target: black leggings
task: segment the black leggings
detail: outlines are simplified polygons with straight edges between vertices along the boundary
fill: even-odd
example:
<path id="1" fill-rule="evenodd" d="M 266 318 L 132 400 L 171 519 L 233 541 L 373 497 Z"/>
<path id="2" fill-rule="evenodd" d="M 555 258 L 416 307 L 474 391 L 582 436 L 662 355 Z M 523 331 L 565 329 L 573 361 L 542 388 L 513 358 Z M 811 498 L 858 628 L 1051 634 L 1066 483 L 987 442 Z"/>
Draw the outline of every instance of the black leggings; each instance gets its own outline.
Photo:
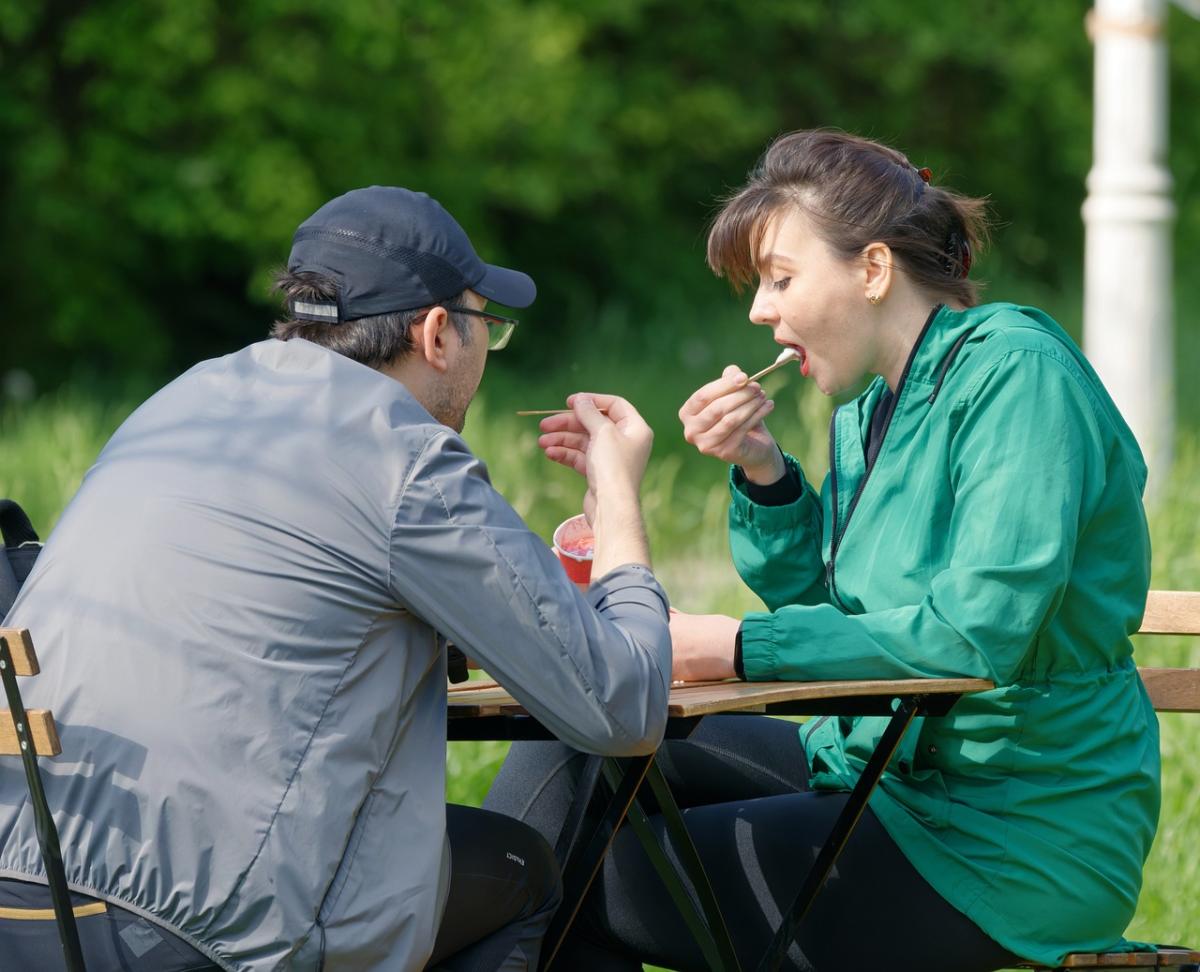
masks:
<path id="1" fill-rule="evenodd" d="M 536 831 L 507 816 L 479 809 L 448 804 L 446 820 L 451 853 L 451 872 L 448 899 L 428 968 L 456 972 L 533 972 L 537 967 L 542 939 L 561 898 L 560 874 L 552 850 Z"/>
<path id="2" fill-rule="evenodd" d="M 848 795 L 808 790 L 806 764 L 794 722 L 754 716 L 710 716 L 685 740 L 665 743 L 658 757 L 714 887 L 743 968 L 754 970 Z M 886 969 L 893 972 L 984 972 L 1007 967 L 1017 959 L 937 894 L 907 860 L 868 809 L 808 915 L 788 955 L 787 968 L 802 970 Z M 575 972 L 638 972 L 643 961 L 686 972 L 708 968 L 631 828 L 622 828 L 555 964 Z M 485 802 L 485 807 L 519 817 L 555 843 L 585 757 L 558 742 L 515 743 Z M 661 839 L 665 828 L 648 793 L 639 797 Z"/>

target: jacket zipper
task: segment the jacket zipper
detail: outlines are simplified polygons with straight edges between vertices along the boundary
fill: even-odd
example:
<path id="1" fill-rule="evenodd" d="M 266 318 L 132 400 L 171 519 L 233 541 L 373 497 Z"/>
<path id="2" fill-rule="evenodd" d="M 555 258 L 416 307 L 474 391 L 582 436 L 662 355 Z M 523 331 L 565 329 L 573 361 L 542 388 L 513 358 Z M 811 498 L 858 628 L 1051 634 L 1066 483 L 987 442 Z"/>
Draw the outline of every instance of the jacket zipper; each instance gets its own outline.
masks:
<path id="1" fill-rule="evenodd" d="M 833 515 L 833 520 L 831 528 L 831 539 L 830 558 L 825 565 L 826 585 L 834 602 L 844 608 L 837 593 L 834 572 L 836 551 L 840 538 L 838 530 L 838 487 L 836 453 L 836 437 L 837 415 L 838 409 L 835 409 L 830 421 L 830 432 L 829 437 L 831 488 L 831 504 Z"/>
<path id="2" fill-rule="evenodd" d="M 881 453 L 892 419 L 899 408 L 902 395 L 912 366 L 929 327 L 944 305 L 938 303 L 932 310 L 909 356 L 895 393 L 893 407 L 880 434 L 880 443 L 873 460 L 869 462 L 848 506 L 846 518 L 839 531 L 838 522 L 836 443 L 837 409 L 830 422 L 830 455 L 831 503 L 833 510 L 833 521 L 831 531 L 830 558 L 826 565 L 826 585 L 835 604 L 849 610 L 837 593 L 835 571 L 836 555 L 854 512 Z M 951 365 L 973 328 L 959 337 L 943 360 L 935 387 L 927 401 L 931 405 L 935 400 Z"/>

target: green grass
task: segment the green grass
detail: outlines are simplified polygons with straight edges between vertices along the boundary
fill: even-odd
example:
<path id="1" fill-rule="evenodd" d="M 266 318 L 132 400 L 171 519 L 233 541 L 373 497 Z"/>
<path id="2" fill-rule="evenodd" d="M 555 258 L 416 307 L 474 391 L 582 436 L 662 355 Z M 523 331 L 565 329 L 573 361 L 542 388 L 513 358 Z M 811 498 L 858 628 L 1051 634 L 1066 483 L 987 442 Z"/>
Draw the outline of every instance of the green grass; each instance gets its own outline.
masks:
<path id="1" fill-rule="evenodd" d="M 639 404 L 656 430 L 655 454 L 644 486 L 644 500 L 657 569 L 678 608 L 739 614 L 760 606 L 730 568 L 725 528 L 726 489 L 722 465 L 694 454 L 682 441 L 675 411 L 690 391 L 732 359 L 751 366 L 772 355 L 739 351 L 746 334 L 733 331 L 721 344 L 676 348 L 666 344 L 649 350 L 650 363 L 634 366 L 619 353 L 592 356 L 586 374 L 620 376 L 607 383 Z M 465 437 L 489 465 L 494 481 L 536 532 L 547 538 L 556 522 L 579 510 L 583 482 L 572 472 L 544 462 L 536 447 L 536 421 L 512 415 L 516 408 L 554 406 L 583 381 L 582 370 L 573 366 L 556 375 L 532 378 L 515 370 L 492 369 L 469 418 Z M 106 402 L 83 393 L 68 391 L 0 412 L 0 495 L 17 498 L 46 535 L 107 437 L 133 405 L 132 401 Z M 1164 779 L 1162 823 L 1146 872 L 1145 887 L 1129 937 L 1157 941 L 1200 943 L 1200 774 L 1195 743 L 1200 724 L 1196 716 L 1165 715 L 1161 718 Z M 1160 502 L 1151 512 L 1154 553 L 1153 587 L 1200 589 L 1200 435 L 1184 432 L 1180 435 L 1175 467 Z M 809 387 L 774 375 L 768 386 L 779 402 L 772 425 L 786 447 L 801 457 L 814 479 L 824 475 L 828 402 Z M 478 805 L 506 750 L 504 743 L 455 743 L 448 752 L 448 800 Z M 1180 639 L 1142 639 L 1137 656 L 1142 665 L 1200 665 L 1200 647 Z"/>

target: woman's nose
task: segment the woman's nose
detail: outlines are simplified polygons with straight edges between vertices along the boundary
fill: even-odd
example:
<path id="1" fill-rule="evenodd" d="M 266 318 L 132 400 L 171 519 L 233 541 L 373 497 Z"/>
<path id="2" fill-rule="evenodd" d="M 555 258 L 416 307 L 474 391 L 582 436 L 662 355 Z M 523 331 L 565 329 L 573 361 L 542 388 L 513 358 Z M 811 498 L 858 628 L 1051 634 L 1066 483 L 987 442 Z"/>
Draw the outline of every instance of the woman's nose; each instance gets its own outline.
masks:
<path id="1" fill-rule="evenodd" d="M 749 313 L 749 318 L 752 323 L 768 325 L 777 322 L 778 314 L 773 302 L 767 294 L 760 290 L 756 294 Z"/>

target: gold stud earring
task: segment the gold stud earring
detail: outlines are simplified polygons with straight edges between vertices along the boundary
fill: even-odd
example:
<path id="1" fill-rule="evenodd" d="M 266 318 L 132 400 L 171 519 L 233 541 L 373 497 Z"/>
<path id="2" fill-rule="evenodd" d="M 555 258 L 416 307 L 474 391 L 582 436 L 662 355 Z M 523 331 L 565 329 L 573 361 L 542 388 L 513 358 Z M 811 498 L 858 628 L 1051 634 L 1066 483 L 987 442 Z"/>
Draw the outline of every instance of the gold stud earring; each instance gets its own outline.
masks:
<path id="1" fill-rule="evenodd" d="M 879 304 L 882 298 L 877 294 L 869 294 L 867 297 L 868 301 L 873 305 Z"/>

